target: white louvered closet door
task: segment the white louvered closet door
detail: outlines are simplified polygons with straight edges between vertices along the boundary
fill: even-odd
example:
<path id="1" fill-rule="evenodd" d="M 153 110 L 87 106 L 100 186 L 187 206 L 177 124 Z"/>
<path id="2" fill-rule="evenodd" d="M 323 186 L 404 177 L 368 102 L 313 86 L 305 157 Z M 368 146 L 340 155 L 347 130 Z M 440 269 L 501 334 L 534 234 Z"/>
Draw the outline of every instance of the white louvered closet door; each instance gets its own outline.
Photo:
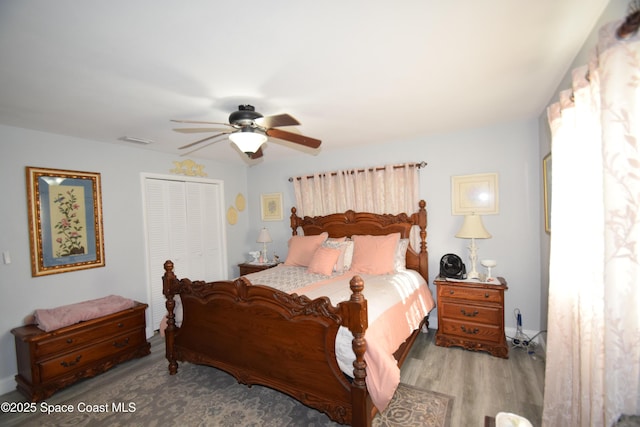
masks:
<path id="1" fill-rule="evenodd" d="M 223 200 L 222 184 L 184 181 L 148 177 L 144 179 L 146 230 L 150 295 L 150 308 L 153 330 L 158 329 L 162 319 L 166 313 L 165 298 L 162 292 L 162 277 L 164 273 L 163 263 L 168 259 L 174 263 L 176 275 L 180 278 L 185 277 L 192 279 L 209 281 L 226 279 L 226 241 L 224 233 Z"/>

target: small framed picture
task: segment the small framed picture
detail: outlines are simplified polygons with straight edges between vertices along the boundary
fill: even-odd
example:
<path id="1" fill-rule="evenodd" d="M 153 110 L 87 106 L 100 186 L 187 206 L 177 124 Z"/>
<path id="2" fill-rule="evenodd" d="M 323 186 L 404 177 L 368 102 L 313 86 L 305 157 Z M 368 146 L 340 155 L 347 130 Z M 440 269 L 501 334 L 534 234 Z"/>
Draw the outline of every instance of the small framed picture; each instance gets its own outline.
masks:
<path id="1" fill-rule="evenodd" d="M 32 167 L 26 167 L 32 275 L 33 277 L 105 266 L 101 196 L 101 182 L 99 173 L 83 172 Z"/>
<path id="2" fill-rule="evenodd" d="M 499 213 L 498 180 L 498 173 L 487 173 L 485 174 L 479 174 L 456 176 L 452 176 L 452 215 L 458 215 L 477 214 L 486 215 Z"/>
<path id="3" fill-rule="evenodd" d="M 282 198 L 282 193 L 271 193 L 267 194 L 261 194 L 261 217 L 263 221 L 278 221 L 283 219 Z"/>
<path id="4" fill-rule="evenodd" d="M 551 215 L 551 195 L 552 173 L 552 159 L 551 152 L 544 157 L 543 162 L 544 206 L 545 232 L 551 234 L 551 227 L 550 223 Z"/>

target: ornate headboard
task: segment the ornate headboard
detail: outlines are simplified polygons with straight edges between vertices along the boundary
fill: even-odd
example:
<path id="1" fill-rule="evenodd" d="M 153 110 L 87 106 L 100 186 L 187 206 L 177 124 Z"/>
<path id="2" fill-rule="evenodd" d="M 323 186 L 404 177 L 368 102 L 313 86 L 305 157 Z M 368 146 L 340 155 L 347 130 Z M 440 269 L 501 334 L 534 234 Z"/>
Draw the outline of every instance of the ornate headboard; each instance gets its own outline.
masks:
<path id="1" fill-rule="evenodd" d="M 406 267 L 418 271 L 429 283 L 428 270 L 428 253 L 426 243 L 426 230 L 427 222 L 426 201 L 420 200 L 418 211 L 410 215 L 403 213 L 396 215 L 348 211 L 331 215 L 299 218 L 295 207 L 291 208 L 291 221 L 292 235 L 297 235 L 299 226 L 303 231 L 305 235 L 317 235 L 323 232 L 328 232 L 329 237 L 350 237 L 354 235 L 384 235 L 399 232 L 402 238 L 409 238 L 413 226 L 418 226 L 420 239 L 419 248 L 409 247 L 406 257 Z"/>

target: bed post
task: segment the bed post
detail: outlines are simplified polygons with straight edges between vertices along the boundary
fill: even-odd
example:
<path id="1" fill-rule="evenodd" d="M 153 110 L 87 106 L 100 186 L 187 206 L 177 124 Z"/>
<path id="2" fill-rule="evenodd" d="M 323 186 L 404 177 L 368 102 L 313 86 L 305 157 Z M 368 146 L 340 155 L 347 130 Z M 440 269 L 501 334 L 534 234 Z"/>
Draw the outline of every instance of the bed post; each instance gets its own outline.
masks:
<path id="1" fill-rule="evenodd" d="M 348 302 L 343 303 L 347 309 L 344 317 L 348 317 L 348 327 L 354 337 L 352 344 L 353 351 L 356 357 L 353 363 L 354 368 L 353 372 L 354 376 L 351 390 L 352 406 L 352 426 L 370 426 L 372 417 L 370 404 L 368 405 L 368 394 L 366 386 L 366 364 L 364 357 L 366 347 L 365 333 L 368 327 L 368 309 L 367 302 L 363 294 L 364 286 L 364 282 L 362 278 L 356 275 L 350 281 L 351 296 Z"/>
<path id="2" fill-rule="evenodd" d="M 174 314 L 175 302 L 174 298 L 175 292 L 175 287 L 174 283 L 177 279 L 173 271 L 174 265 L 169 259 L 164 264 L 165 273 L 163 276 L 163 292 L 166 298 L 167 318 L 167 326 L 165 330 L 166 357 L 169 362 L 168 368 L 170 375 L 176 374 L 178 366 L 175 356 L 174 349 L 174 343 L 176 327 L 175 324 L 175 312 Z"/>
<path id="3" fill-rule="evenodd" d="M 428 254 L 426 242 L 427 232 L 426 233 L 427 221 L 426 202 L 423 200 L 419 200 L 419 211 L 413 214 L 414 220 L 414 224 L 418 225 L 420 230 L 420 251 L 418 255 L 419 257 L 419 269 L 426 281 L 429 282 L 428 267 Z"/>
<path id="4" fill-rule="evenodd" d="M 295 236 L 297 235 L 298 221 L 298 217 L 296 213 L 297 211 L 295 207 L 291 207 L 290 225 L 292 229 L 292 235 Z"/>

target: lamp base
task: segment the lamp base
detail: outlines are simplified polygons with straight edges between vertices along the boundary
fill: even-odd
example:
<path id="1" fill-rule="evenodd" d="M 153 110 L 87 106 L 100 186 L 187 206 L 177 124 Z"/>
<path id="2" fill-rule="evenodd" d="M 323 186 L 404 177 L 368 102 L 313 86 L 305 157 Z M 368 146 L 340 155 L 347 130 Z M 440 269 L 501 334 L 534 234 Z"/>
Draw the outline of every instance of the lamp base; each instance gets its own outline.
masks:
<path id="1" fill-rule="evenodd" d="M 470 279 L 480 279 L 480 275 L 479 272 L 475 271 L 474 271 L 467 273 L 467 278 Z"/>
<path id="2" fill-rule="evenodd" d="M 475 238 L 471 238 L 471 243 L 469 247 L 468 246 L 469 252 L 469 256 L 471 263 L 472 268 L 470 272 L 468 272 L 467 277 L 469 279 L 479 279 L 480 275 L 476 268 L 477 256 L 477 247 L 475 243 Z"/>

